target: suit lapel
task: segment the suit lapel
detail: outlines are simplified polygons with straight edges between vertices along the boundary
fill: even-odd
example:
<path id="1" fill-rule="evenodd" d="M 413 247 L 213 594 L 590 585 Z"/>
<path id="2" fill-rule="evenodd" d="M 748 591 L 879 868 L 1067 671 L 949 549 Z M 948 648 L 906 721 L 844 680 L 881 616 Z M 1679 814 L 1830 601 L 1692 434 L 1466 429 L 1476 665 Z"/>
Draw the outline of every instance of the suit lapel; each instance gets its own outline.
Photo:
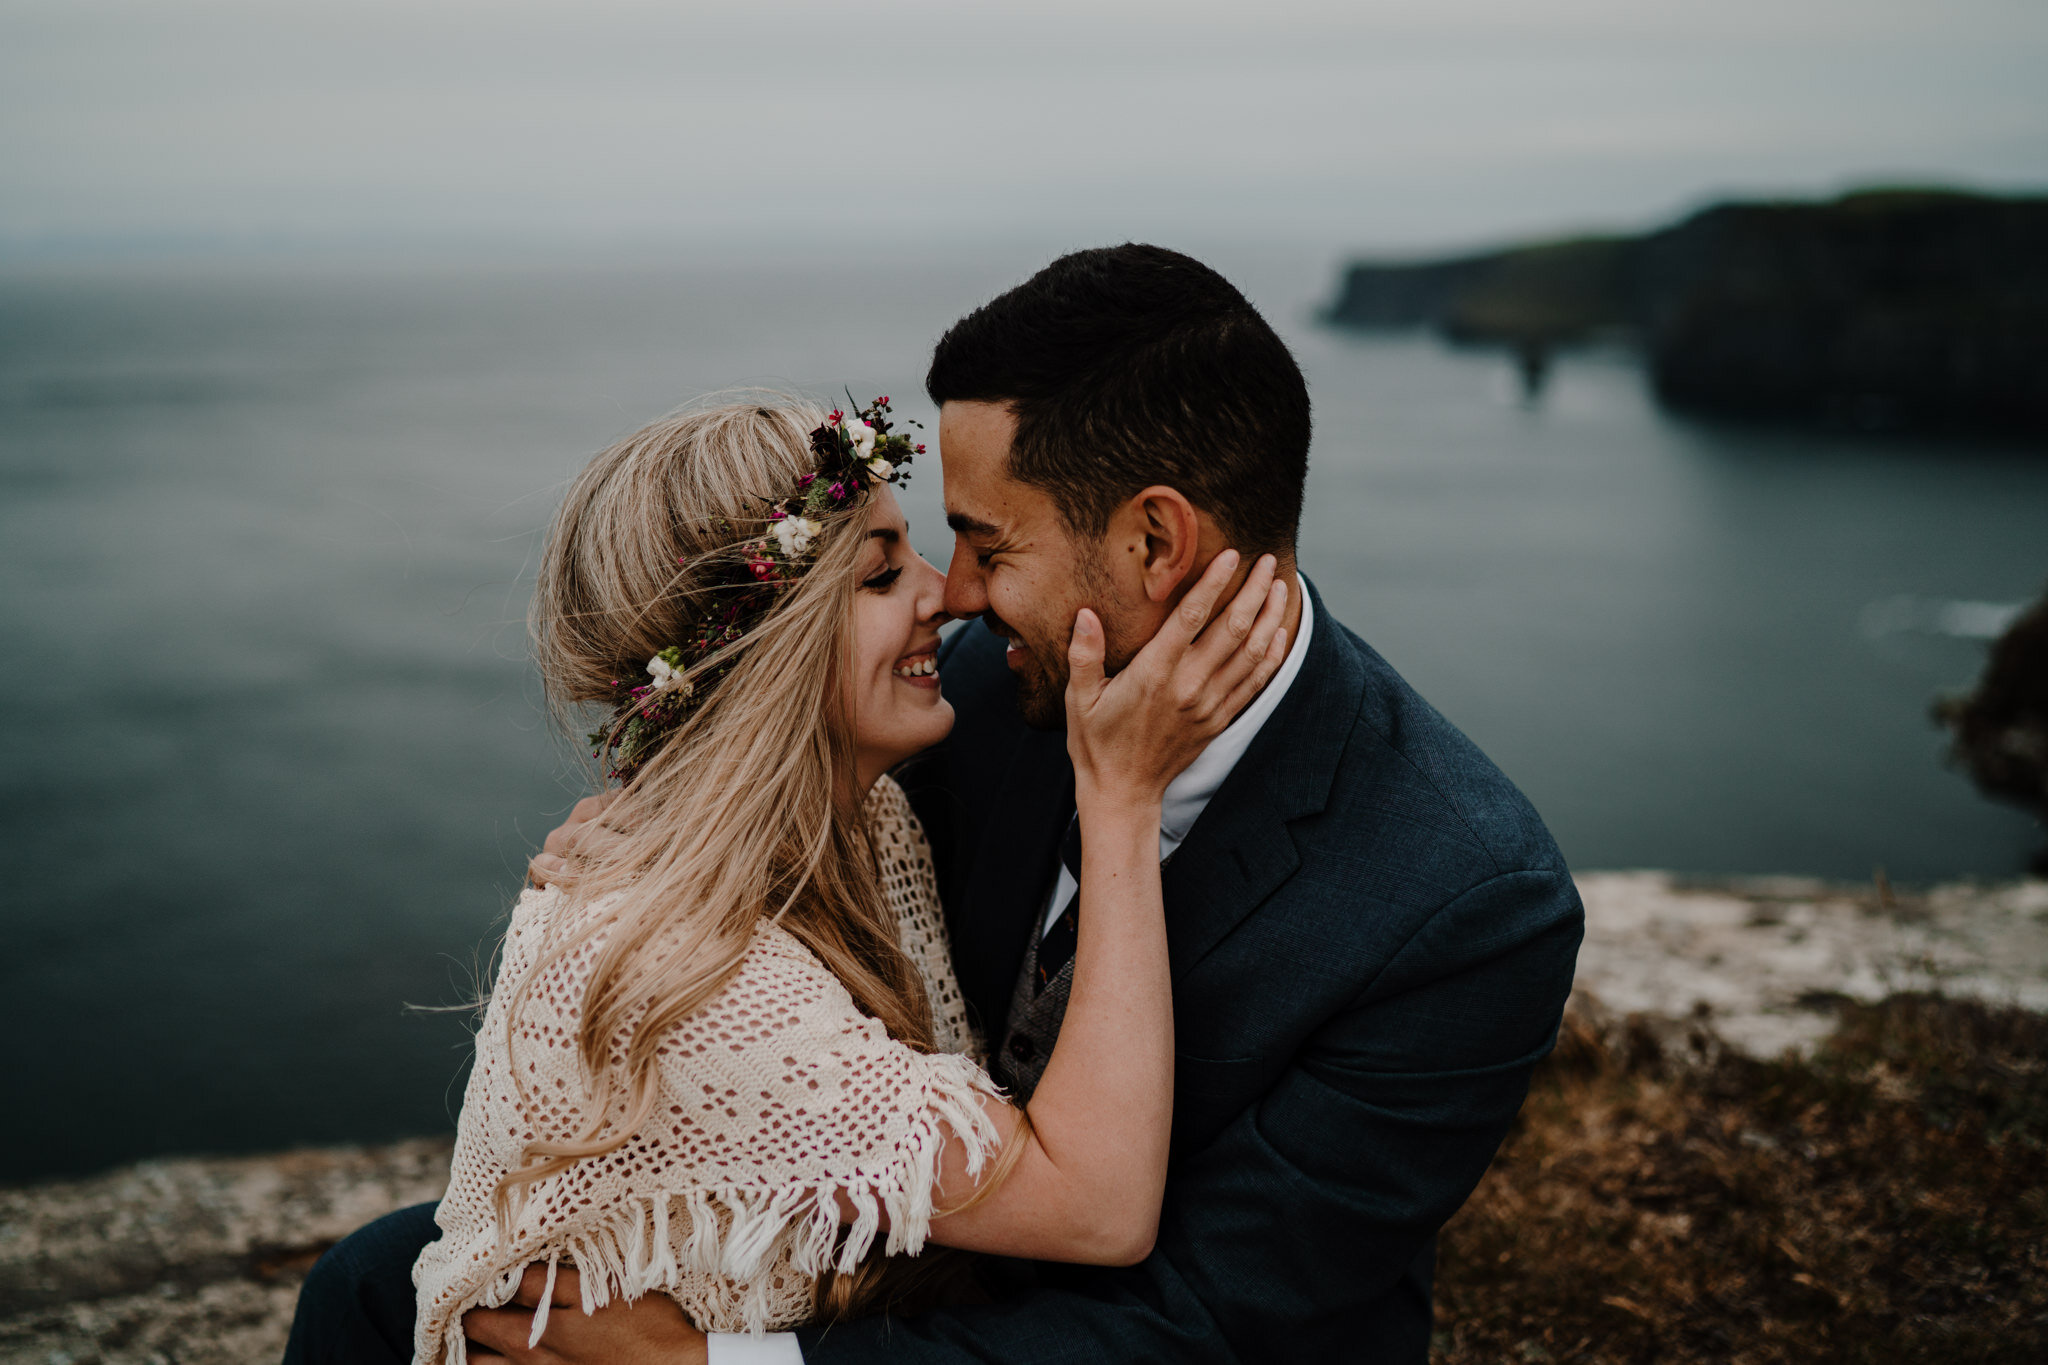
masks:
<path id="1" fill-rule="evenodd" d="M 1364 671 L 1338 624 L 1327 614 L 1311 584 L 1308 609 L 1316 613 L 1307 658 L 1288 693 L 1208 805 L 1162 873 L 1173 977 L 1178 981 L 1293 873 L 1300 861 L 1287 823 L 1324 810 L 1346 740 L 1355 722 L 1363 695 Z"/>
<path id="2" fill-rule="evenodd" d="M 993 1042 L 1003 1026 L 1016 975 L 1039 917 L 1062 835 L 1073 805 L 1073 778 L 1062 733 L 1025 731 L 1003 776 L 965 877 L 965 897 L 949 920 L 955 946 L 955 965 L 962 990 Z"/>

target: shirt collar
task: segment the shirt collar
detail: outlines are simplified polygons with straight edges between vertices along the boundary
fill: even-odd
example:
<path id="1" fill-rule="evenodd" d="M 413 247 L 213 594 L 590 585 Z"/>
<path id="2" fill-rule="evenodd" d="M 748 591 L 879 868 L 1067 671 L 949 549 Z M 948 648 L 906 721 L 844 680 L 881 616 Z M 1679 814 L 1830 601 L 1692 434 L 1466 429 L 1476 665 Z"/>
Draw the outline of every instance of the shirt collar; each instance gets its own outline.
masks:
<path id="1" fill-rule="evenodd" d="M 1305 583 L 1297 571 L 1294 583 L 1302 605 L 1299 627 L 1281 667 L 1264 689 L 1164 790 L 1161 808 L 1162 844 L 1179 845 L 1287 693 L 1304 662 L 1313 626 L 1313 608 Z"/>

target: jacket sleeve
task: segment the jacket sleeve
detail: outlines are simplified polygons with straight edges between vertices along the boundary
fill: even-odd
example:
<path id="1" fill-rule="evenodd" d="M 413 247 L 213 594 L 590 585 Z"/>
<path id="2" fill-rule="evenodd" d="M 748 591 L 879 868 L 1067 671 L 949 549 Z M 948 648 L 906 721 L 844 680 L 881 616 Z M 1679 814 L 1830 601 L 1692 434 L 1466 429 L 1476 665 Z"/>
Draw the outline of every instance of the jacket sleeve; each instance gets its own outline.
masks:
<path id="1" fill-rule="evenodd" d="M 1480 884 L 1439 909 L 1346 1010 L 1323 1022 L 1272 1086 L 1201 1150 L 1184 1156 L 1170 1176 L 1158 1247 L 1147 1261 L 1127 1271 L 1061 1272 L 1066 1282 L 992 1304 L 945 1309 L 914 1319 L 873 1319 L 799 1333 L 806 1359 L 812 1365 L 863 1365 L 867 1362 L 1263 1361 L 1268 1359 L 1420 1362 L 1428 1352 L 1427 1290 L 1405 1290 L 1402 1277 L 1483 1175 L 1525 1094 L 1531 1068 L 1553 1046 L 1581 932 L 1582 915 L 1568 874 L 1559 869 L 1507 873 Z M 1419 1302 L 1393 1303 L 1406 1291 Z"/>

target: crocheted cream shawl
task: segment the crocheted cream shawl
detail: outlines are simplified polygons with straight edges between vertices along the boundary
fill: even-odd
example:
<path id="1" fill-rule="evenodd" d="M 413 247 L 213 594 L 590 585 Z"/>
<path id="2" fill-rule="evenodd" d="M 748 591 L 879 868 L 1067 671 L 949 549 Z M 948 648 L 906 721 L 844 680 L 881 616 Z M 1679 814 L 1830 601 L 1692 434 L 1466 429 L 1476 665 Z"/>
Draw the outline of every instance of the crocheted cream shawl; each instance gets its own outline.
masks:
<path id="1" fill-rule="evenodd" d="M 675 1298 L 701 1330 L 762 1332 L 795 1326 L 812 1316 L 816 1278 L 830 1265 L 849 1271 L 870 1248 L 887 1213 L 887 1254 L 919 1252 L 933 1213 L 933 1186 L 947 1130 L 966 1145 L 968 1170 L 978 1170 L 997 1140 L 980 1102 L 997 1091 L 983 1070 L 951 966 L 928 845 L 900 787 L 884 777 L 867 803 L 887 898 L 898 918 L 903 944 L 926 981 L 940 1052 L 919 1054 L 859 1011 L 841 982 L 788 932 L 763 923 L 732 982 L 672 1034 L 661 1054 L 660 1099 L 652 1118 L 621 1147 L 536 1183 L 501 1241 L 492 1194 L 536 1130 L 529 1105 L 543 1106 L 549 1132 L 579 1130 L 588 1096 L 574 1041 L 583 988 L 597 945 L 589 945 L 534 981 L 508 1045 L 505 1014 L 511 992 L 569 908 L 560 891 L 526 892 L 513 911 L 494 994 L 479 1032 L 436 1242 L 416 1262 L 418 1365 L 465 1364 L 461 1314 L 510 1301 L 527 1264 L 562 1265 L 580 1272 L 584 1310 L 658 1289 Z M 838 1199 L 844 1193 L 859 1213 L 842 1232 Z M 545 1299 L 533 1327 L 536 1342 L 546 1325 Z"/>

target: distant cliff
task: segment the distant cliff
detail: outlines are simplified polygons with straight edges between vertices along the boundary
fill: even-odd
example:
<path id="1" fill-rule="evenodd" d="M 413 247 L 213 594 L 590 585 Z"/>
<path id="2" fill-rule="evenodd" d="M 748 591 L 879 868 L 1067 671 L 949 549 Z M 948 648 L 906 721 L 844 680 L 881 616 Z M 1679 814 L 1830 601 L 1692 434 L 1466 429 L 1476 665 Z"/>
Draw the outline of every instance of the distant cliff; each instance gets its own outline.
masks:
<path id="1" fill-rule="evenodd" d="M 2048 826 L 2048 594 L 2018 618 L 1993 645 L 1983 674 L 1973 692 L 1940 700 L 1934 707 L 1934 717 L 1952 731 L 1951 761 L 1969 772 L 1983 795 L 2020 806 Z M 2048 846 L 2035 854 L 2035 872 L 2048 877 Z"/>
<path id="2" fill-rule="evenodd" d="M 1536 375 L 1549 350 L 1595 338 L 1626 338 L 1641 346 L 1659 399 L 1678 409 L 1768 417 L 1825 418 L 1869 428 L 1918 427 L 2048 435 L 2048 198 L 2003 198 L 1937 191 L 1872 191 L 1824 204 L 1737 203 L 1714 206 L 1663 230 L 1633 237 L 1586 237 L 1432 261 L 1352 264 L 1324 320 L 1351 327 L 1431 327 L 1455 342 L 1512 346 Z"/>

